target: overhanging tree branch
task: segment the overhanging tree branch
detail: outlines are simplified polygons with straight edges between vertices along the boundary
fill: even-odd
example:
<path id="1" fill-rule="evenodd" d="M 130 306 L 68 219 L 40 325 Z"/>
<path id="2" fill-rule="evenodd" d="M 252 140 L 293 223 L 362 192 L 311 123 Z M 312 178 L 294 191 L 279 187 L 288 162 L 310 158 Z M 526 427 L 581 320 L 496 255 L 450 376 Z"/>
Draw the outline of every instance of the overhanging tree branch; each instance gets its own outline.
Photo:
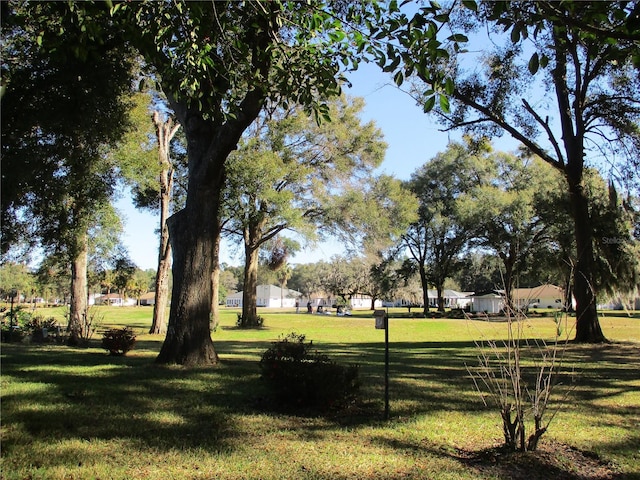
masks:
<path id="1" fill-rule="evenodd" d="M 499 126 L 510 134 L 514 139 L 518 140 L 522 143 L 534 153 L 558 169 L 562 169 L 564 165 L 562 158 L 556 159 L 552 157 L 536 142 L 525 135 L 501 117 L 497 115 L 489 108 L 480 104 L 474 100 L 461 94 L 458 89 L 454 89 L 452 96 L 457 100 L 483 114 L 489 120 Z"/>

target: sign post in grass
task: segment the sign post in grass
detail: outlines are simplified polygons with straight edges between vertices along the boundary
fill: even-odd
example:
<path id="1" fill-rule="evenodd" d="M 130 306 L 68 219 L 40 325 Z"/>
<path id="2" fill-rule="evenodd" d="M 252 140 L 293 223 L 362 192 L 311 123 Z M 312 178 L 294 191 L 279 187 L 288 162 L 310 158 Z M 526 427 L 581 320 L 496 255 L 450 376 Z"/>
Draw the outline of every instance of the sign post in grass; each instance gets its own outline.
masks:
<path id="1" fill-rule="evenodd" d="M 385 329 L 385 404 L 384 419 L 389 420 L 389 338 L 388 315 L 385 310 L 377 309 L 379 310 L 374 310 L 375 324 L 376 329 Z"/>

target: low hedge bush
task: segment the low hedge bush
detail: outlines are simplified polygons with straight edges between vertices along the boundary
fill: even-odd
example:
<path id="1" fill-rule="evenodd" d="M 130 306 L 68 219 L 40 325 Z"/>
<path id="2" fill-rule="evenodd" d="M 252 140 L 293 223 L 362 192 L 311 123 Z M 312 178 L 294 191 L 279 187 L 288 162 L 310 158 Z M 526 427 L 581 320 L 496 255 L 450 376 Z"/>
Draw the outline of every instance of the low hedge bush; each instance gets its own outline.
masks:
<path id="1" fill-rule="evenodd" d="M 280 405 L 298 408 L 311 408 L 320 410 L 339 409 L 357 398 L 359 387 L 359 369 L 357 365 L 343 366 L 330 360 L 328 356 L 312 349 L 312 342 L 305 342 L 305 335 L 291 333 L 272 344 L 263 354 L 260 363 L 262 377 Z"/>
<path id="2" fill-rule="evenodd" d="M 128 351 L 132 350 L 136 342 L 136 336 L 129 327 L 123 327 L 122 329 L 112 328 L 103 333 L 102 343 L 102 347 L 109 351 L 110 355 L 125 355 Z"/>

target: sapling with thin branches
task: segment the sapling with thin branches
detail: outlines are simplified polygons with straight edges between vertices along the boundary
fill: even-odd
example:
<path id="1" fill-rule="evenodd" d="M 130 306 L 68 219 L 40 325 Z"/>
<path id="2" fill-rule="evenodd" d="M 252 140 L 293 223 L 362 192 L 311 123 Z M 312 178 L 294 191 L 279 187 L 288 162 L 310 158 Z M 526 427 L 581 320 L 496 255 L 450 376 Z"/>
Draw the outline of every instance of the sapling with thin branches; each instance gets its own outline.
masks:
<path id="1" fill-rule="evenodd" d="M 558 380 L 564 354 L 568 340 L 566 326 L 562 328 L 563 319 L 558 313 L 554 318 L 556 326 L 554 339 L 550 341 L 526 338 L 524 332 L 528 319 L 521 310 L 510 308 L 505 311 L 507 322 L 507 339 L 501 343 L 493 340 L 475 342 L 478 349 L 478 365 L 474 367 L 466 367 L 485 405 L 493 404 L 498 408 L 502 421 L 505 447 L 513 451 L 536 451 L 541 437 L 547 432 L 550 424 L 559 411 L 561 403 L 550 411 L 551 398 L 560 384 Z M 527 436 L 527 427 L 532 423 L 533 431 Z"/>

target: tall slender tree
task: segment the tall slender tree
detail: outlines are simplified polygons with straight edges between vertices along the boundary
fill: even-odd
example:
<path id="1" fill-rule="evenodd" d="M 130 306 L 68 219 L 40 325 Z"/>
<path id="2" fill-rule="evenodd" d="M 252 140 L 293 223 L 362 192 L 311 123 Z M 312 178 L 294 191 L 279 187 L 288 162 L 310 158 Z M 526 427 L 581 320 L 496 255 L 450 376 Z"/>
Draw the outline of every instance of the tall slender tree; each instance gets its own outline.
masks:
<path id="1" fill-rule="evenodd" d="M 87 270 L 90 230 L 100 209 L 109 201 L 113 191 L 116 166 L 105 157 L 108 148 L 120 139 L 127 124 L 127 109 L 126 96 L 131 84 L 131 58 L 116 38 L 107 34 L 89 49 L 77 47 L 90 34 L 82 23 L 72 22 L 63 13 L 67 6 L 49 2 L 11 4 L 3 16 L 3 77 L 7 84 L 2 100 L 2 219 L 3 239 L 13 240 L 15 232 L 26 231 L 19 226 L 26 222 L 36 226 L 34 230 L 38 240 L 48 251 L 63 252 L 71 266 L 70 343 L 80 341 L 81 327 L 87 312 Z"/>
<path id="2" fill-rule="evenodd" d="M 145 90 L 132 96 L 133 106 L 130 116 L 132 120 L 132 127 L 124 137 L 113 154 L 116 158 L 126 182 L 131 187 L 134 205 L 138 208 L 159 214 L 159 243 L 152 322 L 149 333 L 156 334 L 166 333 L 166 309 L 169 298 L 169 286 L 171 266 L 171 250 L 167 221 L 173 211 L 179 209 L 184 193 L 181 181 L 186 174 L 186 162 L 183 143 L 179 135 L 180 125 L 166 106 L 166 102 L 157 91 Z"/>
<path id="3" fill-rule="evenodd" d="M 379 56 L 379 63 L 394 74 L 397 83 L 401 84 L 405 77 L 415 76 L 423 82 L 420 88 L 424 109 L 428 111 L 439 105 L 443 114 L 441 118 L 449 128 L 460 128 L 495 135 L 506 132 L 560 172 L 565 177 L 574 225 L 576 259 L 573 292 L 577 302 L 576 342 L 601 342 L 606 340 L 599 323 L 596 308 L 596 295 L 603 287 L 595 276 L 594 229 L 584 183 L 585 167 L 593 157 L 621 158 L 621 170 L 633 175 L 637 170 L 640 147 L 638 123 L 640 116 L 640 77 L 637 73 L 640 65 L 640 27 L 637 2 L 507 1 L 475 3 L 465 1 L 466 10 L 453 10 L 440 18 L 447 21 L 460 11 L 462 16 L 450 24 L 461 30 L 470 26 L 474 42 L 481 41 L 478 33 L 483 31 L 489 34 L 479 57 L 471 54 L 477 48 L 463 49 L 458 43 L 448 51 L 441 46 L 441 55 L 435 55 L 431 45 L 418 41 L 425 33 L 436 28 L 428 12 L 421 10 L 409 20 L 410 15 L 400 12 L 387 24 L 386 34 L 395 38 L 385 56 Z M 468 36 L 455 33 L 448 38 L 462 43 Z"/>
<path id="4" fill-rule="evenodd" d="M 181 125 L 173 121 L 170 116 L 164 116 L 157 109 L 152 116 L 156 132 L 156 139 L 158 143 L 158 162 L 160 166 L 159 181 L 159 195 L 160 217 L 159 221 L 160 237 L 158 253 L 158 264 L 156 273 L 154 307 L 152 323 L 149 333 L 156 334 L 166 333 L 166 309 L 169 297 L 169 277 L 171 266 L 171 245 L 169 241 L 169 232 L 167 223 L 171 210 L 174 187 L 174 167 L 171 157 L 171 142 Z"/>

